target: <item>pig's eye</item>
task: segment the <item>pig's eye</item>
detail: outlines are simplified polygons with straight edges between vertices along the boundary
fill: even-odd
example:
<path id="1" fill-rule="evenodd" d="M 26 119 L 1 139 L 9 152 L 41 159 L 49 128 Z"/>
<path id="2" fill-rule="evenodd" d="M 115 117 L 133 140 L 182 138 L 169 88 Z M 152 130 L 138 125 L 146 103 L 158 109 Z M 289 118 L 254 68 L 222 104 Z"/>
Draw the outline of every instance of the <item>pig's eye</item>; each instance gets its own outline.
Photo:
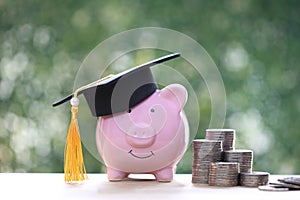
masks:
<path id="1" fill-rule="evenodd" d="M 131 109 L 130 110 L 129 108 L 128 113 L 131 113 Z"/>
<path id="2" fill-rule="evenodd" d="M 151 108 L 150 112 L 154 113 L 155 111 L 155 109 L 153 108 Z"/>

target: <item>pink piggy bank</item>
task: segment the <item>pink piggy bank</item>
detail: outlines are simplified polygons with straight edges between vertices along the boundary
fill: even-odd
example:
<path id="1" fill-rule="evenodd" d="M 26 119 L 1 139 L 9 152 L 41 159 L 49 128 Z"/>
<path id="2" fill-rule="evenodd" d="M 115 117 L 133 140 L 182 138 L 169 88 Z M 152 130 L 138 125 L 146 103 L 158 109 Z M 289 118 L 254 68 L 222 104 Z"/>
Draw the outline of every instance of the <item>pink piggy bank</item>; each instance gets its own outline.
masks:
<path id="1" fill-rule="evenodd" d="M 187 100 L 187 91 L 182 85 L 176 84 L 172 84 L 160 90 L 158 90 L 146 99 L 128 111 L 103 117 L 99 117 L 96 133 L 96 141 L 98 150 L 105 163 L 109 181 L 119 181 L 125 178 L 131 173 L 138 173 L 153 174 L 158 182 L 168 182 L 173 180 L 173 175 L 175 172 L 177 163 L 180 161 L 187 147 L 189 138 L 189 130 L 188 123 L 183 108 Z"/>

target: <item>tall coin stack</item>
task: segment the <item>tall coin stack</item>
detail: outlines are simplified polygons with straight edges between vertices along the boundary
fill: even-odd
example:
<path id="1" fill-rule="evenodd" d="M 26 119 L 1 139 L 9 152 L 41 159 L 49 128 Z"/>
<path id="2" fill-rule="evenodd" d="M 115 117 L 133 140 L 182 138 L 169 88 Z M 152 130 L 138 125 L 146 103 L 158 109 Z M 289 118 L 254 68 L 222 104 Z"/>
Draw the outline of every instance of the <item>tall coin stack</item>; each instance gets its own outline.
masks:
<path id="1" fill-rule="evenodd" d="M 197 183 L 206 184 L 208 183 L 208 179 L 210 163 L 214 162 L 218 162 L 222 160 L 222 142 L 220 141 L 201 139 L 197 139 L 199 140 L 193 140 L 193 155 L 192 176 L 192 183 Z"/>
<path id="2" fill-rule="evenodd" d="M 225 162 L 235 162 L 239 163 L 240 170 L 241 174 L 243 172 L 247 173 L 251 173 L 252 171 L 253 155 L 253 151 L 251 150 L 236 150 L 232 151 L 233 150 L 229 151 L 224 151 L 224 158 L 223 158 Z"/>
<path id="3" fill-rule="evenodd" d="M 210 170 L 208 184 L 212 186 L 216 186 L 227 187 L 237 186 L 238 184 L 239 167 L 239 163 L 225 162 L 216 162 L 210 164 Z"/>
<path id="4" fill-rule="evenodd" d="M 211 140 L 218 140 L 222 141 L 222 147 L 223 151 L 230 150 L 234 150 L 235 148 L 235 130 L 233 129 L 207 129 L 206 132 L 206 139 Z"/>

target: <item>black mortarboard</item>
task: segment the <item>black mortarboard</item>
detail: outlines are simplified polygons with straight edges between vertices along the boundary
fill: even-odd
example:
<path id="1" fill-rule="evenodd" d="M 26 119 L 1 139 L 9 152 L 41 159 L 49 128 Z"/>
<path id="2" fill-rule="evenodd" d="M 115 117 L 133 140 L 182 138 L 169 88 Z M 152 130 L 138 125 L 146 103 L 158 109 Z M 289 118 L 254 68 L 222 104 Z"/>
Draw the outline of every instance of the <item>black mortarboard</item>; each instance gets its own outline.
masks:
<path id="1" fill-rule="evenodd" d="M 98 117 L 112 114 L 128 110 L 136 105 L 148 97 L 156 91 L 157 85 L 154 80 L 150 67 L 155 65 L 172 59 L 180 56 L 179 52 L 165 56 L 151 61 L 128 70 L 112 76 L 108 78 L 97 82 L 78 92 L 79 95 L 83 93 L 88 103 L 90 109 L 93 115 Z M 63 99 L 53 103 L 53 106 L 57 106 L 69 100 L 71 100 L 74 94 L 71 94 Z"/>

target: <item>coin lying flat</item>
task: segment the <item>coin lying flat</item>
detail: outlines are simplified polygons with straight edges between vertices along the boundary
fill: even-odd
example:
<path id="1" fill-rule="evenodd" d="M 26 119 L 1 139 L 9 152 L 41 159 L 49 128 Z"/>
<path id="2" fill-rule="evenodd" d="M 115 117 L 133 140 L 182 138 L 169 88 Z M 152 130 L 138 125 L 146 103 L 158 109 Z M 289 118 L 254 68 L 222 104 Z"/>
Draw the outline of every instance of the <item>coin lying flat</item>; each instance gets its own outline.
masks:
<path id="1" fill-rule="evenodd" d="M 276 187 L 268 185 L 263 185 L 265 186 L 259 186 L 258 189 L 262 191 L 279 191 L 277 192 L 289 191 L 289 188 L 281 187 Z"/>
<path id="2" fill-rule="evenodd" d="M 300 178 L 298 177 L 285 177 L 287 178 L 278 179 L 279 182 L 282 182 L 295 185 L 299 185 L 300 187 Z"/>
<path id="3" fill-rule="evenodd" d="M 275 186 L 273 185 L 278 186 L 284 187 L 294 190 L 300 190 L 300 186 L 298 185 L 291 184 L 287 183 L 281 183 L 283 182 L 277 183 L 272 182 L 268 184 L 273 186 Z"/>

